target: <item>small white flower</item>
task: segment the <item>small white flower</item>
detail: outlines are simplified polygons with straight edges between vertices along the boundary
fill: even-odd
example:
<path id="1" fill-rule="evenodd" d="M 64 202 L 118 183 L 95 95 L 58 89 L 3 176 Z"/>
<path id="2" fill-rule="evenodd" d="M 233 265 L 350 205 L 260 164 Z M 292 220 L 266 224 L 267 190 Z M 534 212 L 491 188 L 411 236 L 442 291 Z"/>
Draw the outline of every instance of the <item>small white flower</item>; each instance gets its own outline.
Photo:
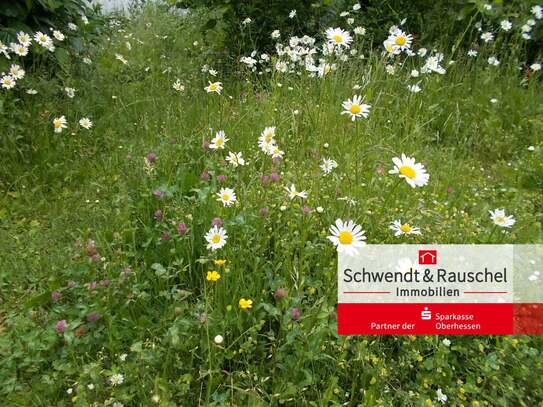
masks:
<path id="1" fill-rule="evenodd" d="M 219 335 L 216 335 L 214 338 L 214 342 L 219 345 L 223 343 L 224 339 L 223 336 Z"/>
<path id="2" fill-rule="evenodd" d="M 32 39 L 29 34 L 26 33 L 22 31 L 20 31 L 17 35 L 17 39 L 20 44 L 25 47 L 27 47 L 31 44 L 32 40 Z"/>
<path id="3" fill-rule="evenodd" d="M 85 117 L 84 117 L 79 120 L 79 125 L 84 128 L 88 130 L 92 129 L 93 123 L 89 118 Z"/>
<path id="4" fill-rule="evenodd" d="M 226 156 L 226 161 L 228 162 L 235 167 L 242 166 L 246 164 L 244 159 L 242 156 L 242 152 L 235 153 L 233 152 L 229 152 L 227 158 Z"/>
<path id="5" fill-rule="evenodd" d="M 335 161 L 331 159 L 323 158 L 322 163 L 320 167 L 325 175 L 330 174 L 334 169 L 338 167 L 338 163 Z"/>
<path id="6" fill-rule="evenodd" d="M 443 393 L 441 388 L 438 388 L 437 392 L 436 390 L 436 396 L 439 403 L 445 404 L 446 403 L 448 399 L 447 395 L 446 395 Z"/>
<path id="7" fill-rule="evenodd" d="M 539 5 L 535 5 L 537 6 L 533 6 L 531 9 L 532 14 L 538 19 L 542 19 L 543 17 L 543 7 Z"/>
<path id="8" fill-rule="evenodd" d="M 491 32 L 485 32 L 483 33 L 482 33 L 480 38 L 486 43 L 487 43 L 493 40 L 494 38 L 494 34 Z"/>
<path id="9" fill-rule="evenodd" d="M 534 63 L 530 65 L 530 69 L 532 69 L 534 71 L 540 71 L 541 69 L 541 64 L 537 63 Z"/>
<path id="10" fill-rule="evenodd" d="M 293 10 L 291 10 L 288 16 L 291 20 L 292 19 L 296 16 L 297 13 L 295 9 Z"/>
<path id="11" fill-rule="evenodd" d="M 449 347 L 451 345 L 451 341 L 449 339 L 445 338 L 446 339 L 443 339 L 442 343 L 447 347 Z"/>
<path id="12" fill-rule="evenodd" d="M 307 191 L 302 191 L 298 192 L 294 184 L 290 184 L 292 185 L 289 187 L 284 187 L 284 188 L 287 192 L 291 200 L 296 198 L 307 199 L 308 195 Z"/>
<path id="13" fill-rule="evenodd" d="M 235 203 L 237 199 L 234 190 L 230 188 L 221 188 L 219 192 L 215 195 L 217 196 L 217 201 L 222 202 L 224 207 L 225 206 L 230 206 Z"/>
<path id="14" fill-rule="evenodd" d="M 116 386 L 121 385 L 124 381 L 124 377 L 123 375 L 119 373 L 114 373 L 109 379 L 110 382 L 112 386 Z"/>
<path id="15" fill-rule="evenodd" d="M 502 30 L 506 31 L 510 31 L 512 27 L 512 23 L 508 20 L 503 20 L 500 22 L 500 26 Z"/>
<path id="16" fill-rule="evenodd" d="M 408 85 L 407 87 L 410 92 L 415 93 L 419 93 L 421 90 L 420 86 L 416 84 L 412 85 Z"/>
<path id="17" fill-rule="evenodd" d="M 501 63 L 500 62 L 496 57 L 492 56 L 490 57 L 489 57 L 487 61 L 489 65 L 496 66 L 497 66 Z"/>
<path id="18" fill-rule="evenodd" d="M 74 98 L 76 90 L 76 89 L 70 87 L 66 87 L 64 88 L 66 95 L 70 98 Z"/>
<path id="19" fill-rule="evenodd" d="M 54 30 L 53 32 L 53 36 L 56 40 L 60 41 L 64 41 L 65 37 L 63 33 L 57 30 Z"/>
<path id="20" fill-rule="evenodd" d="M 63 129 L 67 128 L 67 121 L 64 115 L 62 116 L 54 119 L 53 122 L 54 132 L 57 133 L 61 133 Z"/>
<path id="21" fill-rule="evenodd" d="M 181 84 L 180 80 L 178 79 L 172 84 L 172 88 L 178 92 L 183 92 L 185 90 L 185 86 Z"/>
<path id="22" fill-rule="evenodd" d="M 12 89 L 16 84 L 16 80 L 10 75 L 5 75 L 0 78 L 0 82 L 2 86 L 2 88 L 7 89 Z"/>
<path id="23" fill-rule="evenodd" d="M 360 26 L 358 26 L 354 28 L 354 34 L 362 36 L 366 34 L 366 29 Z"/>
<path id="24" fill-rule="evenodd" d="M 478 51 L 474 50 L 475 49 L 470 49 L 467 53 L 468 56 L 471 57 L 476 57 L 478 55 Z"/>
<path id="25" fill-rule="evenodd" d="M 494 223 L 496 225 L 500 227 L 507 228 L 511 228 L 516 222 L 515 218 L 511 215 L 506 215 L 504 209 L 496 209 L 493 211 L 491 210 L 489 211 L 491 219 Z"/>
<path id="26" fill-rule="evenodd" d="M 279 30 L 274 30 L 271 34 L 271 38 L 273 39 L 277 39 L 280 38 L 281 35 Z"/>

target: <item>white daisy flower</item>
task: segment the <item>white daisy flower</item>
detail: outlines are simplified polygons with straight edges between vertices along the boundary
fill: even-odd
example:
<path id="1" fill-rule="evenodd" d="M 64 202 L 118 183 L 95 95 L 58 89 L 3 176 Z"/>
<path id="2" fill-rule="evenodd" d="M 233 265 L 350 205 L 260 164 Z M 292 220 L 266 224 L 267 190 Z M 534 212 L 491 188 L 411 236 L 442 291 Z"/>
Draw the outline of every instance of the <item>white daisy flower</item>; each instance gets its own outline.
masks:
<path id="1" fill-rule="evenodd" d="M 208 86 L 203 89 L 205 89 L 207 93 L 214 93 L 221 94 L 222 88 L 223 90 L 222 83 L 223 82 L 209 82 L 209 84 Z"/>
<path id="2" fill-rule="evenodd" d="M 234 167 L 243 166 L 246 164 L 244 159 L 242 156 L 242 152 L 237 153 L 231 152 L 229 152 L 227 158 L 226 156 L 226 161 L 233 165 Z"/>
<path id="3" fill-rule="evenodd" d="M 401 220 L 394 220 L 389 227 L 393 232 L 394 230 L 394 236 L 398 237 L 402 235 L 407 235 L 414 234 L 421 235 L 420 228 L 411 226 L 410 224 L 406 223 L 402 223 Z"/>
<path id="4" fill-rule="evenodd" d="M 491 32 L 485 32 L 481 34 L 480 38 L 486 43 L 487 43 L 493 40 L 494 38 L 494 34 Z"/>
<path id="5" fill-rule="evenodd" d="M 225 229 L 221 227 L 214 226 L 205 234 L 205 239 L 208 243 L 207 245 L 207 249 L 216 250 L 222 248 L 226 243 L 228 237 Z"/>
<path id="6" fill-rule="evenodd" d="M 57 30 L 54 30 L 53 33 L 54 38 L 59 41 L 64 41 L 65 37 L 65 35 L 61 32 Z"/>
<path id="7" fill-rule="evenodd" d="M 325 158 L 323 158 L 322 163 L 320 167 L 325 175 L 331 173 L 334 169 L 338 167 L 338 163 L 335 161 L 331 159 Z"/>
<path id="8" fill-rule="evenodd" d="M 34 36 L 34 40 L 40 45 L 43 47 L 50 49 L 52 45 L 52 39 L 48 35 L 41 32 L 37 32 Z"/>
<path id="9" fill-rule="evenodd" d="M 234 190 L 229 188 L 221 188 L 219 192 L 215 195 L 217 195 L 217 201 L 218 201 L 222 202 L 224 206 L 229 206 L 235 203 L 237 199 Z"/>
<path id="10" fill-rule="evenodd" d="M 57 133 L 61 133 L 63 129 L 67 128 L 67 121 L 64 115 L 62 116 L 54 119 L 53 122 L 54 132 Z"/>
<path id="11" fill-rule="evenodd" d="M 31 44 L 32 40 L 31 36 L 28 34 L 22 31 L 20 31 L 17 35 L 17 39 L 19 43 L 25 47 L 27 47 Z"/>
<path id="12" fill-rule="evenodd" d="M 409 185 L 414 188 L 418 186 L 421 187 L 427 184 L 429 179 L 429 175 L 424 168 L 424 165 L 415 162 L 415 158 L 408 157 L 402 153 L 401 158 L 395 157 L 392 160 L 394 164 L 394 168 L 388 172 L 391 174 L 398 174 L 400 178 L 404 178 Z"/>
<path id="13" fill-rule="evenodd" d="M 16 80 L 23 79 L 25 75 L 25 71 L 18 65 L 16 64 L 12 64 L 9 71 L 10 75 Z"/>
<path id="14" fill-rule="evenodd" d="M 181 92 L 185 90 L 185 86 L 181 84 L 180 80 L 176 80 L 172 85 L 172 88 L 178 92 Z"/>
<path id="15" fill-rule="evenodd" d="M 302 199 L 307 199 L 308 195 L 309 194 L 305 191 L 302 191 L 298 192 L 294 184 L 290 184 L 292 185 L 289 187 L 284 187 L 284 188 L 287 192 L 291 200 L 296 198 L 298 197 Z"/>
<path id="16" fill-rule="evenodd" d="M 478 51 L 471 49 L 467 52 L 467 55 L 470 57 L 476 57 L 478 55 Z"/>
<path id="17" fill-rule="evenodd" d="M 419 93 L 421 90 L 420 86 L 416 84 L 412 85 L 408 85 L 407 88 L 410 92 L 415 93 Z"/>
<path id="18" fill-rule="evenodd" d="M 221 130 L 217 132 L 215 136 L 211 141 L 209 148 L 214 149 L 224 149 L 227 141 L 229 141 L 229 139 L 225 136 L 225 132 Z"/>
<path id="19" fill-rule="evenodd" d="M 362 117 L 367 118 L 371 107 L 371 105 L 365 104 L 362 103 L 362 97 L 358 95 L 354 95 L 352 99 L 349 99 L 341 104 L 344 110 L 341 114 L 345 114 L 349 115 L 352 121 L 355 121 L 357 118 Z"/>
<path id="20" fill-rule="evenodd" d="M 329 44 L 339 48 L 349 48 L 352 41 L 352 38 L 349 32 L 345 31 L 340 28 L 329 28 L 325 31 Z"/>
<path id="21" fill-rule="evenodd" d="M 512 23 L 508 20 L 503 20 L 500 22 L 500 26 L 503 31 L 510 31 L 512 27 Z"/>
<path id="22" fill-rule="evenodd" d="M 84 128 L 88 130 L 92 129 L 93 123 L 89 118 L 85 117 L 79 120 L 79 125 Z"/>
<path id="23" fill-rule="evenodd" d="M 28 53 L 28 47 L 18 43 L 11 43 L 10 46 L 10 48 L 16 55 L 21 56 L 26 56 Z"/>
<path id="24" fill-rule="evenodd" d="M 410 49 L 412 43 L 413 37 L 411 34 L 408 34 L 399 29 L 395 29 L 391 34 L 387 40 L 392 43 L 394 47 L 395 47 L 401 51 L 405 51 Z"/>
<path id="25" fill-rule="evenodd" d="M 504 209 L 496 209 L 493 211 L 491 210 L 489 211 L 491 219 L 494 223 L 496 225 L 505 228 L 509 228 L 513 226 L 516 222 L 515 218 L 511 215 L 506 215 Z"/>
<path id="26" fill-rule="evenodd" d="M 258 145 L 263 152 L 270 155 L 271 150 L 276 144 L 274 137 L 275 137 L 275 127 L 266 127 L 262 132 L 258 140 Z"/>
<path id="27" fill-rule="evenodd" d="M 271 145 L 269 151 L 269 155 L 271 155 L 273 159 L 274 158 L 283 158 L 284 154 L 285 154 L 284 151 L 280 150 L 278 146 L 276 145 Z"/>
<path id="28" fill-rule="evenodd" d="M 16 80 L 10 75 L 5 75 L 0 78 L 0 82 L 2 86 L 2 88 L 7 89 L 12 89 L 16 84 Z"/>
<path id="29" fill-rule="evenodd" d="M 330 231 L 331 235 L 327 237 L 336 247 L 337 251 L 340 253 L 345 253 L 351 256 L 358 254 L 358 248 L 362 247 L 366 244 L 365 242 L 366 238 L 364 230 L 358 225 L 351 220 L 344 222 L 340 219 L 336 219 L 335 225 L 330 226 Z"/>
<path id="30" fill-rule="evenodd" d="M 271 34 L 271 38 L 273 39 L 277 39 L 280 38 L 281 35 L 279 30 L 274 30 Z"/>

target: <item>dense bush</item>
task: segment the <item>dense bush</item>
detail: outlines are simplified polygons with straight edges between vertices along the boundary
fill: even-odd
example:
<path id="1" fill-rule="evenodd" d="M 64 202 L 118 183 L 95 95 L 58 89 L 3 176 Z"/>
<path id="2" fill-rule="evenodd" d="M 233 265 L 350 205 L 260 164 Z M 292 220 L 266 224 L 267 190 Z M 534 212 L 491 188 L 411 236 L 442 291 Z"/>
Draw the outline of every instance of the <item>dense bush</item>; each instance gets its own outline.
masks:
<path id="1" fill-rule="evenodd" d="M 301 2 L 293 0 L 280 1 L 258 0 L 253 1 L 233 0 L 166 0 L 169 4 L 178 7 L 207 7 L 218 11 L 209 20 L 204 30 L 215 27 L 219 22 L 224 24 L 226 33 L 224 45 L 232 58 L 248 54 L 254 50 L 269 52 L 275 44 L 270 35 L 276 29 L 285 35 L 306 35 L 314 36 L 322 32 L 325 26 L 344 26 L 347 19 L 355 17 L 355 22 L 350 25 L 362 25 L 374 38 L 374 45 L 380 46 L 381 42 L 386 39 L 386 28 L 398 24 L 405 19 L 409 31 L 415 34 L 417 40 L 426 44 L 446 45 L 454 48 L 471 43 L 477 36 L 481 27 L 497 26 L 502 19 L 518 20 L 516 31 L 524 24 L 530 8 L 539 3 L 534 0 L 491 1 L 467 0 L 441 0 L 437 1 L 417 0 L 327 0 L 320 0 Z M 537 52 L 543 46 L 543 32 L 540 27 L 531 31 L 531 40 L 519 51 L 526 52 L 529 60 L 534 60 Z M 355 13 L 351 8 L 358 3 L 361 8 Z M 292 10 L 297 11 L 294 17 L 289 14 Z M 248 17 L 252 22 L 243 24 Z M 350 14 L 345 15 L 344 11 L 350 9 Z M 454 37 L 458 41 L 450 41 Z"/>

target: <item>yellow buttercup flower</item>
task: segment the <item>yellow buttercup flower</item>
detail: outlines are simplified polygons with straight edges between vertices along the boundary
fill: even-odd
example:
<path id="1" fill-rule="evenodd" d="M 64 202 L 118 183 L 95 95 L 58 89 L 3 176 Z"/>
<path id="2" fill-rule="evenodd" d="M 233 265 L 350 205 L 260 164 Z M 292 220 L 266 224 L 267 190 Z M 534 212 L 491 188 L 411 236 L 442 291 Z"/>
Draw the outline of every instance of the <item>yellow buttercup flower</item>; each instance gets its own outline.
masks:
<path id="1" fill-rule="evenodd" d="M 239 307 L 242 309 L 247 309 L 252 308 L 253 301 L 249 299 L 247 299 L 241 298 L 239 301 Z"/>
<path id="2" fill-rule="evenodd" d="M 206 279 L 209 281 L 215 282 L 219 280 L 221 277 L 221 276 L 218 272 L 213 270 L 214 271 L 208 271 L 207 274 Z"/>
<path id="3" fill-rule="evenodd" d="M 225 265 L 227 260 L 225 259 L 216 259 L 218 260 L 214 260 L 214 264 L 217 266 L 221 267 Z"/>

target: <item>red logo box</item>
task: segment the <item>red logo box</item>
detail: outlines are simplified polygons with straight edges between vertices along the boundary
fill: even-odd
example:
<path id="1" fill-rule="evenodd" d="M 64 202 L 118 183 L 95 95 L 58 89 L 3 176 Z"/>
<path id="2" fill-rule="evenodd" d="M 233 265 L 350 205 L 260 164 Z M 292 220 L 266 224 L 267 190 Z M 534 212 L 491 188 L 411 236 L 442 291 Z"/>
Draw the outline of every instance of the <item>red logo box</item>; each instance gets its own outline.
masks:
<path id="1" fill-rule="evenodd" d="M 437 263 L 437 250 L 419 250 L 418 255 L 418 261 L 419 265 L 436 265 Z"/>

